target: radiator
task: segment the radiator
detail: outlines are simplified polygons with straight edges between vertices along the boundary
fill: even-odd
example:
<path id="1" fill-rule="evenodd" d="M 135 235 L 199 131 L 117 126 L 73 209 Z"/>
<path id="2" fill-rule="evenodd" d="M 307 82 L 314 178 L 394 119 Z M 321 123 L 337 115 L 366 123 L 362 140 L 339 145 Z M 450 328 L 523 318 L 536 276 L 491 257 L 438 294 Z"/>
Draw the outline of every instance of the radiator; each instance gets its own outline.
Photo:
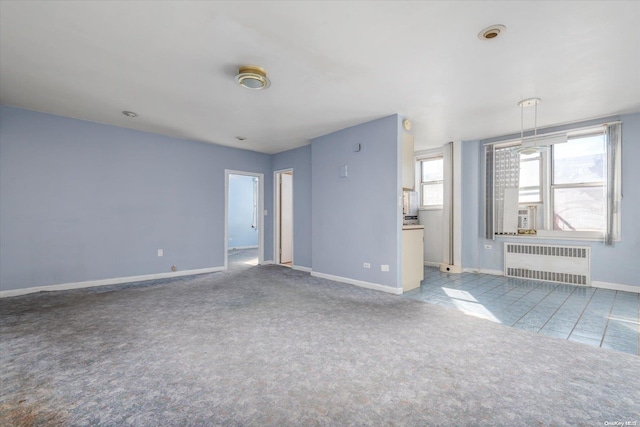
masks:
<path id="1" fill-rule="evenodd" d="M 590 247 L 566 246 L 535 244 L 504 243 L 504 276 L 579 285 L 591 286 L 590 272 Z"/>

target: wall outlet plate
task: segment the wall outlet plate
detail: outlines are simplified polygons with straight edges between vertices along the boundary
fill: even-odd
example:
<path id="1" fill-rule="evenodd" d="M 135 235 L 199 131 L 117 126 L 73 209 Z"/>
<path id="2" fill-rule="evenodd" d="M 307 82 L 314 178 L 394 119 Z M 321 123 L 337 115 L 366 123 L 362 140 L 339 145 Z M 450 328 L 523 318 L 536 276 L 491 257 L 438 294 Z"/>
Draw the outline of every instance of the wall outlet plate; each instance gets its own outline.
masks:
<path id="1" fill-rule="evenodd" d="M 492 245 L 484 245 L 484 249 L 492 249 Z"/>
<path id="2" fill-rule="evenodd" d="M 157 255 L 158 257 L 162 257 L 163 255 L 163 249 L 158 249 L 157 251 Z"/>
<path id="3" fill-rule="evenodd" d="M 370 263 L 365 262 L 364 264 L 363 262 L 363 267 L 369 269 L 371 267 Z"/>
<path id="4" fill-rule="evenodd" d="M 381 265 L 381 271 L 385 272 L 389 272 L 389 265 Z"/>

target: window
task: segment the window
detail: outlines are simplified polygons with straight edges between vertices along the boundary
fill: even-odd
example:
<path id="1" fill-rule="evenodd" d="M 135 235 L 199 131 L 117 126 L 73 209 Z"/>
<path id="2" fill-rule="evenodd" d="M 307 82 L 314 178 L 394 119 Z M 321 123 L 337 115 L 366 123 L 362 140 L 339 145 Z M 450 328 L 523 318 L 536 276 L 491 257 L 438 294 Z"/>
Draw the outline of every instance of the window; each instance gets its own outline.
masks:
<path id="1" fill-rule="evenodd" d="M 487 238 L 492 238 L 496 235 L 535 234 L 545 237 L 599 239 L 604 237 L 608 245 L 618 236 L 620 188 L 620 123 L 614 123 L 601 126 L 573 131 L 561 135 L 547 136 L 537 141 L 538 152 L 519 151 L 520 141 L 513 141 L 486 146 L 486 216 L 485 229 Z"/>
<path id="2" fill-rule="evenodd" d="M 542 157 L 540 152 L 536 153 L 530 154 L 520 154 L 519 158 L 520 162 L 519 181 L 519 204 L 533 204 L 542 202 L 541 175 Z"/>
<path id="3" fill-rule="evenodd" d="M 419 160 L 420 174 L 420 206 L 423 208 L 442 208 L 443 202 L 443 156 L 438 156 Z"/>
<path id="4" fill-rule="evenodd" d="M 567 143 L 552 146 L 552 164 L 551 201 L 553 216 L 553 230 L 590 231 L 604 232 L 605 228 L 606 150 L 604 133 L 594 134 L 569 139 Z"/>

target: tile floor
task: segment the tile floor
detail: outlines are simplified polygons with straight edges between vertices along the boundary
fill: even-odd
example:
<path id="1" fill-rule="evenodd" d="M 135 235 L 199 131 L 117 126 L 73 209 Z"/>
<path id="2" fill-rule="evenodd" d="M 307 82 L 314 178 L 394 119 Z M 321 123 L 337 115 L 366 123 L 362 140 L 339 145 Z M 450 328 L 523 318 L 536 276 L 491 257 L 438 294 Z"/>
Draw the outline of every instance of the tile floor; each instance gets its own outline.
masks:
<path id="1" fill-rule="evenodd" d="M 510 278 L 492 275 L 468 273 L 457 274 L 441 273 L 437 268 L 425 267 L 425 277 L 420 288 L 403 294 L 404 297 L 458 309 L 466 313 L 510 326 L 551 336 L 633 354 L 639 356 L 640 318 L 640 294 L 627 292 Z"/>

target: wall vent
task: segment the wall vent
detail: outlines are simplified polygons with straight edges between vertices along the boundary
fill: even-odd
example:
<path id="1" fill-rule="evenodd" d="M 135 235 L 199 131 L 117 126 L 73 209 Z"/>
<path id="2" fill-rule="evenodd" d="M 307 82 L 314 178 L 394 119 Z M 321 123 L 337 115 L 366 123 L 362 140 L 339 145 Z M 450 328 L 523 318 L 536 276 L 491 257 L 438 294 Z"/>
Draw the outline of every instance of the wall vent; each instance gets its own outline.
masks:
<path id="1" fill-rule="evenodd" d="M 505 276 L 578 285 L 590 286 L 591 282 L 590 273 L 590 252 L 591 248 L 587 247 L 532 244 L 504 243 L 505 268 L 504 272 Z"/>

